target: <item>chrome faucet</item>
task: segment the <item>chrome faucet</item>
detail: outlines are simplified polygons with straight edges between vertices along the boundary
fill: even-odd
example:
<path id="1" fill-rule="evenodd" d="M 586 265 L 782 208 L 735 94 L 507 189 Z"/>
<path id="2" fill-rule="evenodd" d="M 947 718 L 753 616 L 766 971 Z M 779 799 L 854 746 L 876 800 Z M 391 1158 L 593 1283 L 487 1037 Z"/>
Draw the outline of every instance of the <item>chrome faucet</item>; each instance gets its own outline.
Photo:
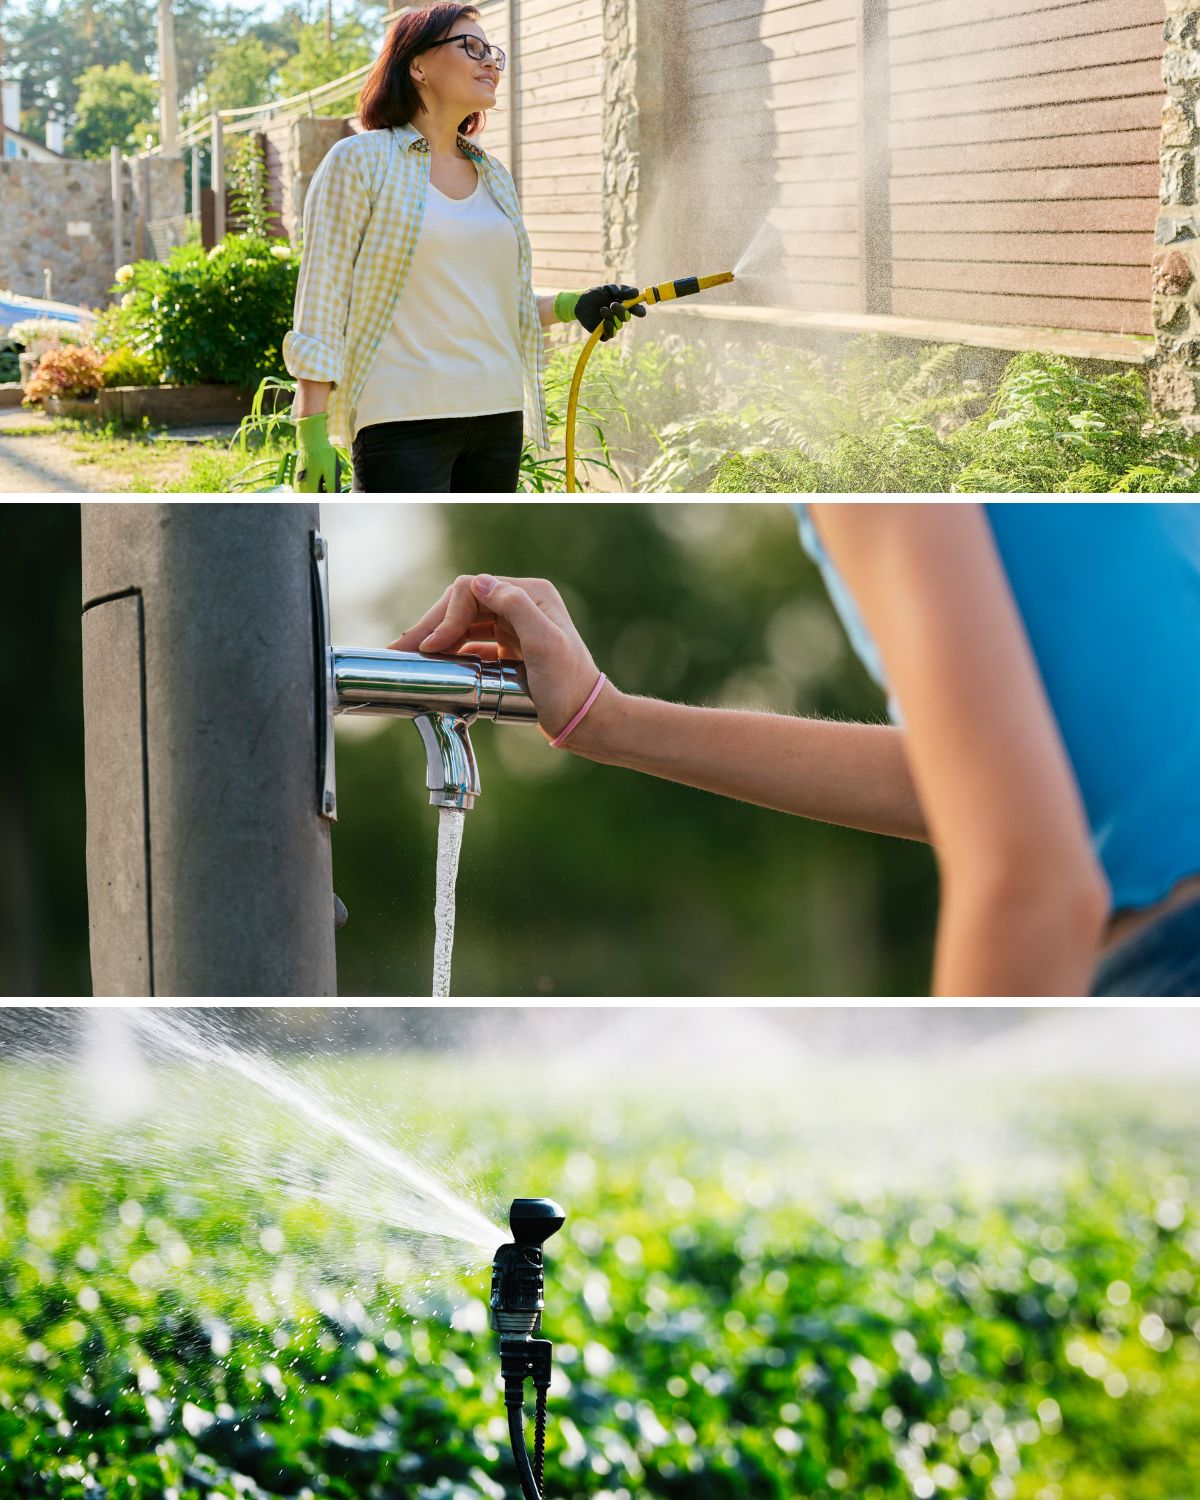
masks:
<path id="1" fill-rule="evenodd" d="M 499 723 L 536 724 L 538 714 L 529 694 L 523 663 L 377 649 L 333 648 L 329 656 L 334 714 L 377 714 L 413 719 L 425 745 L 431 806 L 470 809 L 480 791 L 480 779 L 469 733 L 470 722 L 483 715 Z"/>

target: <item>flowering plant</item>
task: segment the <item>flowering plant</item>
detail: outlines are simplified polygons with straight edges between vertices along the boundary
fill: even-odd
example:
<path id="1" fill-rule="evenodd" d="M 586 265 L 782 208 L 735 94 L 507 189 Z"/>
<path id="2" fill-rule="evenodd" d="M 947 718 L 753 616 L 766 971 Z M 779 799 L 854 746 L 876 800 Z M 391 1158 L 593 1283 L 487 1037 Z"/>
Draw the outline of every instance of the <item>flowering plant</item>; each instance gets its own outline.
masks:
<path id="1" fill-rule="evenodd" d="M 83 335 L 79 326 L 64 319 L 48 317 L 32 317 L 13 324 L 8 333 L 9 339 L 23 346 L 28 353 L 36 354 L 61 346 L 82 344 Z"/>
<path id="2" fill-rule="evenodd" d="M 103 382 L 104 357 L 92 348 L 72 346 L 50 350 L 42 356 L 27 388 L 23 404 L 32 405 L 57 397 L 75 397 L 90 396 L 100 388 Z"/>

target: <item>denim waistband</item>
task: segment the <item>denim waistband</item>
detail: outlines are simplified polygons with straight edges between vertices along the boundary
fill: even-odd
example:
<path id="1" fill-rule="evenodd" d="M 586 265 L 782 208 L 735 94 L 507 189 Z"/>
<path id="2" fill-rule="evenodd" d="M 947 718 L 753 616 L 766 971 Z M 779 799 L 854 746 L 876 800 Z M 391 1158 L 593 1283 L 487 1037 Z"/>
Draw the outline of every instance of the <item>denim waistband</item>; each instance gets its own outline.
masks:
<path id="1" fill-rule="evenodd" d="M 1196 896 L 1183 905 L 1165 914 L 1121 943 L 1100 961 L 1093 981 L 1092 996 L 1163 997 L 1200 997 L 1200 896 Z"/>

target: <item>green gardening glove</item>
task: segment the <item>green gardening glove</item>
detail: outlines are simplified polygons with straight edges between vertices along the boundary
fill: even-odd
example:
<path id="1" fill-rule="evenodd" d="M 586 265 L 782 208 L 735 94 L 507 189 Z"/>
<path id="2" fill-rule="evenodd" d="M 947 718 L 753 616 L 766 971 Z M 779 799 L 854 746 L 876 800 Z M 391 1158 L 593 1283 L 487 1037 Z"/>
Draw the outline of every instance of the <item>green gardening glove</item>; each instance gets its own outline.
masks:
<path id="1" fill-rule="evenodd" d="M 297 457 L 294 489 L 301 493 L 336 493 L 338 487 L 336 453 L 328 437 L 326 412 L 296 419 Z"/>

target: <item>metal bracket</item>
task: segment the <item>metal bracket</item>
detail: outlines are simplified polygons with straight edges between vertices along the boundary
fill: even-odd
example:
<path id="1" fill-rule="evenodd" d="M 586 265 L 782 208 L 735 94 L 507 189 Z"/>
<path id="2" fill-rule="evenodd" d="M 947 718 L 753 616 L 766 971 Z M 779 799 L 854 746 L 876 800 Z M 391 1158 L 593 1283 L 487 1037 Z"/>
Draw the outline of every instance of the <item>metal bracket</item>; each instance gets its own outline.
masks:
<path id="1" fill-rule="evenodd" d="M 328 571 L 328 546 L 322 534 L 312 532 L 312 575 L 318 700 L 317 705 L 317 786 L 319 815 L 336 822 L 337 812 L 334 746 L 334 714 L 336 706 L 336 689 L 334 680 Z"/>

